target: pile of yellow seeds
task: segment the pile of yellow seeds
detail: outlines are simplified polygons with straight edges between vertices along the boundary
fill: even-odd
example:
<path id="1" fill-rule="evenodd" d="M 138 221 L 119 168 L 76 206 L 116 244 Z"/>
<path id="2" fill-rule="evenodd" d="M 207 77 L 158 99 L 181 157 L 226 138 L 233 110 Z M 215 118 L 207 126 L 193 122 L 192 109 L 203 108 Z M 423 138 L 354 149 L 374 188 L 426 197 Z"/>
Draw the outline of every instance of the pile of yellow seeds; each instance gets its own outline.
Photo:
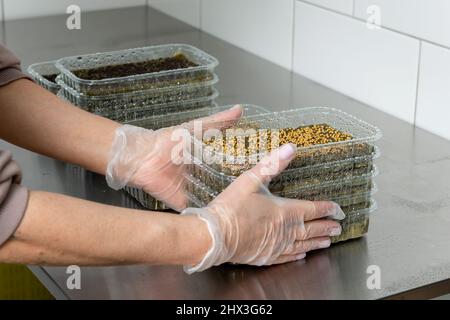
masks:
<path id="1" fill-rule="evenodd" d="M 205 144 L 212 146 L 215 150 L 224 152 L 224 153 L 236 156 L 247 156 L 261 152 L 265 152 L 287 143 L 291 143 L 295 144 L 299 147 L 305 147 L 343 141 L 352 140 L 352 135 L 338 130 L 326 124 L 315 124 L 317 125 L 304 126 L 296 128 L 286 128 L 277 130 L 271 129 L 263 130 L 259 129 L 247 131 L 244 130 L 244 135 L 229 136 L 232 131 L 226 130 L 225 135 L 222 139 L 213 139 L 205 141 Z"/>
<path id="2" fill-rule="evenodd" d="M 289 128 L 280 130 L 280 145 L 288 143 L 293 143 L 300 147 L 305 147 L 313 145 L 317 145 L 330 143 L 350 140 L 353 139 L 351 135 L 338 130 L 326 124 L 319 124 L 315 125 L 300 127 L 295 129 Z"/>

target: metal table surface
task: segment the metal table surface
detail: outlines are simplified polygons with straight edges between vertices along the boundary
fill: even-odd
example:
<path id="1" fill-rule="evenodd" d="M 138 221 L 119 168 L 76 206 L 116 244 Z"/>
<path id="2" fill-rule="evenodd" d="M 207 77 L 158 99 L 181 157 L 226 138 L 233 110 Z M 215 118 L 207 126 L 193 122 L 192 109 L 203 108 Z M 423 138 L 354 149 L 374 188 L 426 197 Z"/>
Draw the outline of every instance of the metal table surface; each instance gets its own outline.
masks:
<path id="1" fill-rule="evenodd" d="M 422 130 L 286 70 L 151 9 L 145 8 L 132 8 L 82 14 L 82 29 L 78 32 L 65 30 L 65 16 L 9 21 L 2 26 L 5 43 L 22 58 L 24 65 L 74 54 L 134 47 L 160 43 L 181 42 L 197 46 L 217 57 L 221 63 L 218 69 L 220 98 L 219 103 L 253 103 L 277 110 L 313 106 L 333 106 L 347 111 L 380 127 L 385 135 L 379 144 L 383 153 L 378 162 L 381 174 L 376 180 L 379 188 L 376 198 L 379 208 L 372 218 L 369 234 L 365 238 L 340 244 L 329 249 L 309 254 L 305 261 L 264 268 L 240 266 L 222 266 L 189 277 L 178 267 L 154 266 L 82 267 L 82 290 L 68 290 L 66 284 L 67 275 L 63 267 L 31 267 L 57 298 L 80 299 L 223 299 L 364 299 L 395 298 L 429 298 L 450 293 L 450 142 Z M 57 192 L 104 203 L 122 206 L 135 206 L 134 202 L 124 194 L 108 189 L 103 177 L 82 171 L 76 167 L 0 142 L 0 148 L 11 148 L 24 171 L 24 184 L 31 188 Z M 367 268 L 372 265 L 379 266 L 381 273 L 381 288 L 371 290 L 365 285 L 368 277 Z"/>

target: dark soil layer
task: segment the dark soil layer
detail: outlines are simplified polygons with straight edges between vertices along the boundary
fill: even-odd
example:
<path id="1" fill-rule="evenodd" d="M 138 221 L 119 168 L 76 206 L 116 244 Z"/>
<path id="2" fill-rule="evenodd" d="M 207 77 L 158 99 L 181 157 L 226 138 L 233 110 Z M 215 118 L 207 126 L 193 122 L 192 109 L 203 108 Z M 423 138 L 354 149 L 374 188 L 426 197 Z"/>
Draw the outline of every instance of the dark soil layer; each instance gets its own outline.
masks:
<path id="1" fill-rule="evenodd" d="M 168 58 L 162 58 L 140 62 L 115 65 L 111 65 L 107 66 L 89 69 L 85 69 L 74 71 L 74 74 L 81 79 L 92 80 L 98 80 L 123 77 L 140 74 L 153 73 L 170 70 L 181 69 L 198 66 L 198 65 L 191 61 L 183 54 L 179 54 Z"/>
<path id="2" fill-rule="evenodd" d="M 56 77 L 59 75 L 57 74 L 52 74 L 48 75 L 42 75 L 42 77 L 51 82 L 56 83 Z"/>

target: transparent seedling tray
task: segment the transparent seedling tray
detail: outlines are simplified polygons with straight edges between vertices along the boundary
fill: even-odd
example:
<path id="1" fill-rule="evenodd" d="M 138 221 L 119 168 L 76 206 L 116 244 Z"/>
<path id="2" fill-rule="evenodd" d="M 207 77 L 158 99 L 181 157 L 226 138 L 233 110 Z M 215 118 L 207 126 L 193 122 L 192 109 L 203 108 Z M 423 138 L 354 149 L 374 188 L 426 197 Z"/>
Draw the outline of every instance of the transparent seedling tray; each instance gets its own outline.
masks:
<path id="1" fill-rule="evenodd" d="M 87 95 L 100 95 L 166 87 L 170 87 L 207 81 L 213 79 L 214 75 L 214 70 L 218 64 L 217 59 L 195 47 L 184 44 L 169 44 L 163 45 L 123 50 L 119 51 L 83 55 L 64 58 L 57 61 L 57 66 L 61 73 L 64 82 L 77 91 Z M 180 69 L 171 70 L 113 78 L 109 78 L 98 80 L 94 80 L 84 79 L 77 76 L 82 70 L 104 68 L 110 66 L 115 66 L 125 64 L 135 64 L 157 59 L 173 57 L 181 53 L 190 61 L 196 64 L 196 66 Z"/>
<path id="2" fill-rule="evenodd" d="M 273 192 L 279 196 L 294 199 L 317 200 L 331 200 L 343 197 L 354 197 L 360 194 L 369 192 L 377 189 L 372 179 L 379 173 L 375 167 L 372 173 L 346 179 L 321 183 L 314 185 L 304 186 L 298 187 L 294 185 L 291 187 L 279 192 Z"/>
<path id="3" fill-rule="evenodd" d="M 169 208 L 162 202 L 158 200 L 157 200 L 142 190 L 137 188 L 127 186 L 123 189 L 137 201 L 145 208 L 149 210 L 157 211 L 158 210 L 168 210 Z"/>
<path id="4" fill-rule="evenodd" d="M 137 120 L 130 121 L 124 122 L 127 124 L 139 127 L 155 130 L 168 127 L 179 125 L 186 122 L 202 117 L 206 116 L 210 114 L 211 110 L 217 108 L 217 103 L 213 102 L 210 106 L 199 109 L 190 110 L 188 111 L 171 113 L 166 115 L 154 116 Z"/>
<path id="5" fill-rule="evenodd" d="M 377 209 L 377 205 L 375 201 L 372 201 L 372 204 L 368 209 L 358 210 L 354 212 L 348 213 L 346 218 L 340 222 L 342 228 L 342 232 L 340 236 L 331 237 L 332 243 L 336 243 L 353 239 L 359 238 L 367 234 L 369 230 L 370 218 L 373 212 Z"/>
<path id="6" fill-rule="evenodd" d="M 161 116 L 157 116 L 144 119 L 126 122 L 127 124 L 154 130 L 181 124 L 188 121 L 212 115 L 229 109 L 229 106 L 215 106 L 201 109 L 175 113 Z M 125 191 L 138 201 L 141 205 L 150 210 L 162 210 L 169 209 L 160 201 L 155 199 L 144 191 L 137 188 L 126 186 Z M 243 116 L 256 115 L 261 115 L 270 112 L 266 109 L 261 107 L 248 105 L 248 106 L 243 107 Z"/>
<path id="7" fill-rule="evenodd" d="M 282 129 L 291 128 L 307 127 L 313 125 L 325 124 L 342 133 L 351 134 L 351 140 L 298 147 L 295 158 L 291 163 L 290 168 L 296 168 L 347 159 L 373 155 L 375 151 L 374 143 L 382 137 L 379 129 L 342 111 L 333 108 L 321 107 L 312 107 L 271 113 L 264 115 L 243 117 L 239 123 L 222 124 L 222 127 L 229 127 L 219 134 L 218 141 L 226 141 L 225 149 L 221 143 L 211 146 L 203 141 L 204 137 L 193 135 L 189 151 L 193 156 L 213 169 L 228 175 L 238 176 L 243 172 L 252 167 L 267 154 L 268 141 L 267 136 Z"/>
<path id="8" fill-rule="evenodd" d="M 340 197 L 325 199 L 317 199 L 320 200 L 328 200 L 338 202 L 346 215 L 345 219 L 339 222 L 342 228 L 342 232 L 340 236 L 331 237 L 332 243 L 336 243 L 361 237 L 368 233 L 370 218 L 373 212 L 376 210 L 377 206 L 376 202 L 372 198 L 373 194 L 376 190 L 374 184 L 374 189 L 368 192 L 353 196 L 354 197 Z M 191 207 L 203 207 L 210 203 L 192 193 L 187 192 L 187 196 L 189 201 L 188 205 Z M 203 190 L 202 192 L 207 192 L 205 186 L 201 186 L 201 182 L 196 181 L 191 179 L 187 178 L 186 183 L 187 190 L 193 186 Z M 348 205 L 352 203 L 354 205 Z"/>
<path id="9" fill-rule="evenodd" d="M 154 116 L 147 118 L 131 121 L 127 121 L 126 124 L 127 124 L 154 130 L 162 128 L 167 127 L 178 125 L 192 120 L 201 118 L 206 117 L 226 110 L 230 107 L 220 107 L 215 103 L 210 107 L 205 108 L 172 113 L 159 116 Z M 270 111 L 261 107 L 253 106 L 244 107 L 243 115 L 253 115 L 269 113 Z"/>
<path id="10" fill-rule="evenodd" d="M 155 105 L 141 108 L 119 109 L 108 112 L 91 112 L 101 116 L 121 123 L 139 120 L 159 116 L 167 116 L 169 117 L 173 114 L 189 110 L 193 112 L 206 108 L 211 108 L 216 106 L 215 101 L 214 101 L 218 96 L 218 92 L 215 90 L 213 94 L 208 97 L 191 100 Z M 62 93 L 61 89 L 57 96 L 70 102 Z"/>
<path id="11" fill-rule="evenodd" d="M 218 77 L 214 76 L 211 80 L 194 84 L 181 85 L 175 87 L 151 89 L 147 90 L 142 90 L 124 93 L 95 96 L 91 96 L 80 93 L 67 85 L 59 75 L 57 82 L 61 89 L 60 95 L 72 103 L 86 110 L 97 114 L 132 109 L 137 109 L 147 107 L 153 105 L 170 104 L 185 101 L 210 97 L 216 94 L 215 85 L 218 81 Z"/>
<path id="12" fill-rule="evenodd" d="M 294 188 L 305 187 L 331 181 L 342 181 L 340 180 L 361 176 L 370 175 L 374 170 L 374 161 L 379 155 L 379 149 L 375 147 L 372 154 L 364 156 L 329 162 L 310 166 L 289 168 L 273 179 L 269 185 L 269 189 L 273 192 L 280 192 Z M 228 175 L 218 171 L 197 159 L 191 156 L 191 161 L 188 167 L 188 172 L 193 176 L 199 179 L 215 190 L 223 190 L 234 181 L 237 177 L 232 175 Z"/>
<path id="13" fill-rule="evenodd" d="M 185 110 L 193 111 L 200 110 L 207 108 L 212 108 L 216 106 L 215 99 L 219 95 L 215 93 L 212 97 L 197 99 L 193 100 L 189 100 L 182 102 L 176 102 L 174 103 L 157 105 L 139 109 L 134 109 L 122 111 L 116 111 L 109 113 L 97 113 L 97 114 L 122 123 L 127 122 L 144 119 L 148 119 L 150 117 L 162 117 L 166 116 L 169 118 L 174 114 L 180 113 L 180 111 Z"/>
<path id="14" fill-rule="evenodd" d="M 282 192 L 273 192 L 273 194 L 285 198 L 316 201 L 323 200 L 335 201 L 341 206 L 344 212 L 348 212 L 356 210 L 364 209 L 370 206 L 371 199 L 377 188 L 375 184 L 372 180 L 374 174 L 371 175 L 350 179 L 335 183 L 323 183 L 312 186 L 304 187 Z M 186 194 L 191 198 L 196 199 L 202 203 L 207 204 L 214 200 L 216 196 L 224 190 L 216 190 L 207 185 L 200 180 L 186 173 L 185 180 L 185 186 Z"/>
<path id="15" fill-rule="evenodd" d="M 60 88 L 58 84 L 54 81 L 59 74 L 61 72 L 56 68 L 55 61 L 49 61 L 47 62 L 42 62 L 33 64 L 28 67 L 27 71 L 36 83 L 42 87 L 55 94 L 57 94 Z"/>

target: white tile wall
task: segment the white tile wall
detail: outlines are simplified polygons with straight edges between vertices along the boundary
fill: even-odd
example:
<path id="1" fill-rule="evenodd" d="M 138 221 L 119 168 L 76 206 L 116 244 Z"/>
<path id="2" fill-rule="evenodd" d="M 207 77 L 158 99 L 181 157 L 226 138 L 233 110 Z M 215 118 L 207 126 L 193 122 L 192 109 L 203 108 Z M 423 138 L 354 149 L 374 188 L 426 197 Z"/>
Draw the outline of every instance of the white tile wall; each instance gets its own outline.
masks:
<path id="1" fill-rule="evenodd" d="M 8 21 L 5 30 L 5 37 L 6 45 L 20 57 L 25 68 L 30 63 L 41 61 L 57 59 L 66 56 L 103 51 L 111 51 L 148 45 L 149 39 L 153 39 L 146 30 L 147 25 L 146 21 L 147 17 L 145 7 L 137 7 L 130 10 L 114 10 L 108 13 L 101 13 L 93 15 L 88 12 L 81 16 L 82 22 L 80 30 L 70 30 L 66 28 L 65 16 L 52 16 L 37 20 L 33 19 L 29 21 L 19 20 Z M 112 24 L 116 24 L 115 32 L 111 33 Z"/>
<path id="2" fill-rule="evenodd" d="M 286 68 L 292 68 L 297 72 L 334 89 L 409 122 L 413 122 L 422 127 L 450 139 L 450 130 L 444 119 L 450 118 L 450 92 L 447 85 L 450 81 L 450 0 L 230 0 L 19 0 L 4 0 L 4 11 L 6 19 L 63 14 L 69 4 L 79 4 L 83 10 L 92 10 L 142 5 L 148 4 L 155 8 Z M 366 8 L 371 5 L 378 5 L 381 10 L 381 21 L 384 28 L 380 30 L 368 30 L 363 22 L 367 17 Z M 422 52 L 419 70 L 419 46 L 422 42 Z M 417 87 L 417 73 L 420 72 L 419 83 Z"/>
<path id="3" fill-rule="evenodd" d="M 292 56 L 292 41 L 294 0 L 207 0 L 202 1 L 202 26 L 203 30 L 231 43 L 282 66 L 287 68 L 291 68 Z"/>
<path id="4" fill-rule="evenodd" d="M 195 27 L 200 29 L 200 0 L 149 0 L 149 4 L 150 6 L 163 12 Z"/>
<path id="5" fill-rule="evenodd" d="M 418 126 L 437 134 L 450 139 L 450 51 L 427 43 L 423 43 L 422 52 L 421 66 L 418 101 L 416 121 Z"/>
<path id="6" fill-rule="evenodd" d="M 354 0 L 303 0 L 301 1 L 317 5 L 334 10 L 340 12 L 350 15 L 354 14 L 353 13 L 353 8 Z"/>
<path id="7" fill-rule="evenodd" d="M 370 30 L 366 27 L 365 23 L 297 1 L 295 29 L 294 70 L 303 75 L 411 123 L 414 121 L 416 91 L 419 47 L 419 41 L 385 30 Z"/>
<path id="8" fill-rule="evenodd" d="M 74 4 L 79 5 L 81 9 L 86 11 L 117 8 L 143 5 L 147 5 L 145 0 L 129 0 L 125 1 L 121 0 L 4 0 L 5 19 L 9 20 L 29 17 L 65 14 L 67 6 Z"/>
<path id="9" fill-rule="evenodd" d="M 382 25 L 414 36 L 450 47 L 450 0 L 359 0 L 355 0 L 355 15 L 360 18 L 366 19 L 367 15 L 366 11 L 368 6 L 373 5 L 378 5 L 381 10 L 381 21 Z"/>

